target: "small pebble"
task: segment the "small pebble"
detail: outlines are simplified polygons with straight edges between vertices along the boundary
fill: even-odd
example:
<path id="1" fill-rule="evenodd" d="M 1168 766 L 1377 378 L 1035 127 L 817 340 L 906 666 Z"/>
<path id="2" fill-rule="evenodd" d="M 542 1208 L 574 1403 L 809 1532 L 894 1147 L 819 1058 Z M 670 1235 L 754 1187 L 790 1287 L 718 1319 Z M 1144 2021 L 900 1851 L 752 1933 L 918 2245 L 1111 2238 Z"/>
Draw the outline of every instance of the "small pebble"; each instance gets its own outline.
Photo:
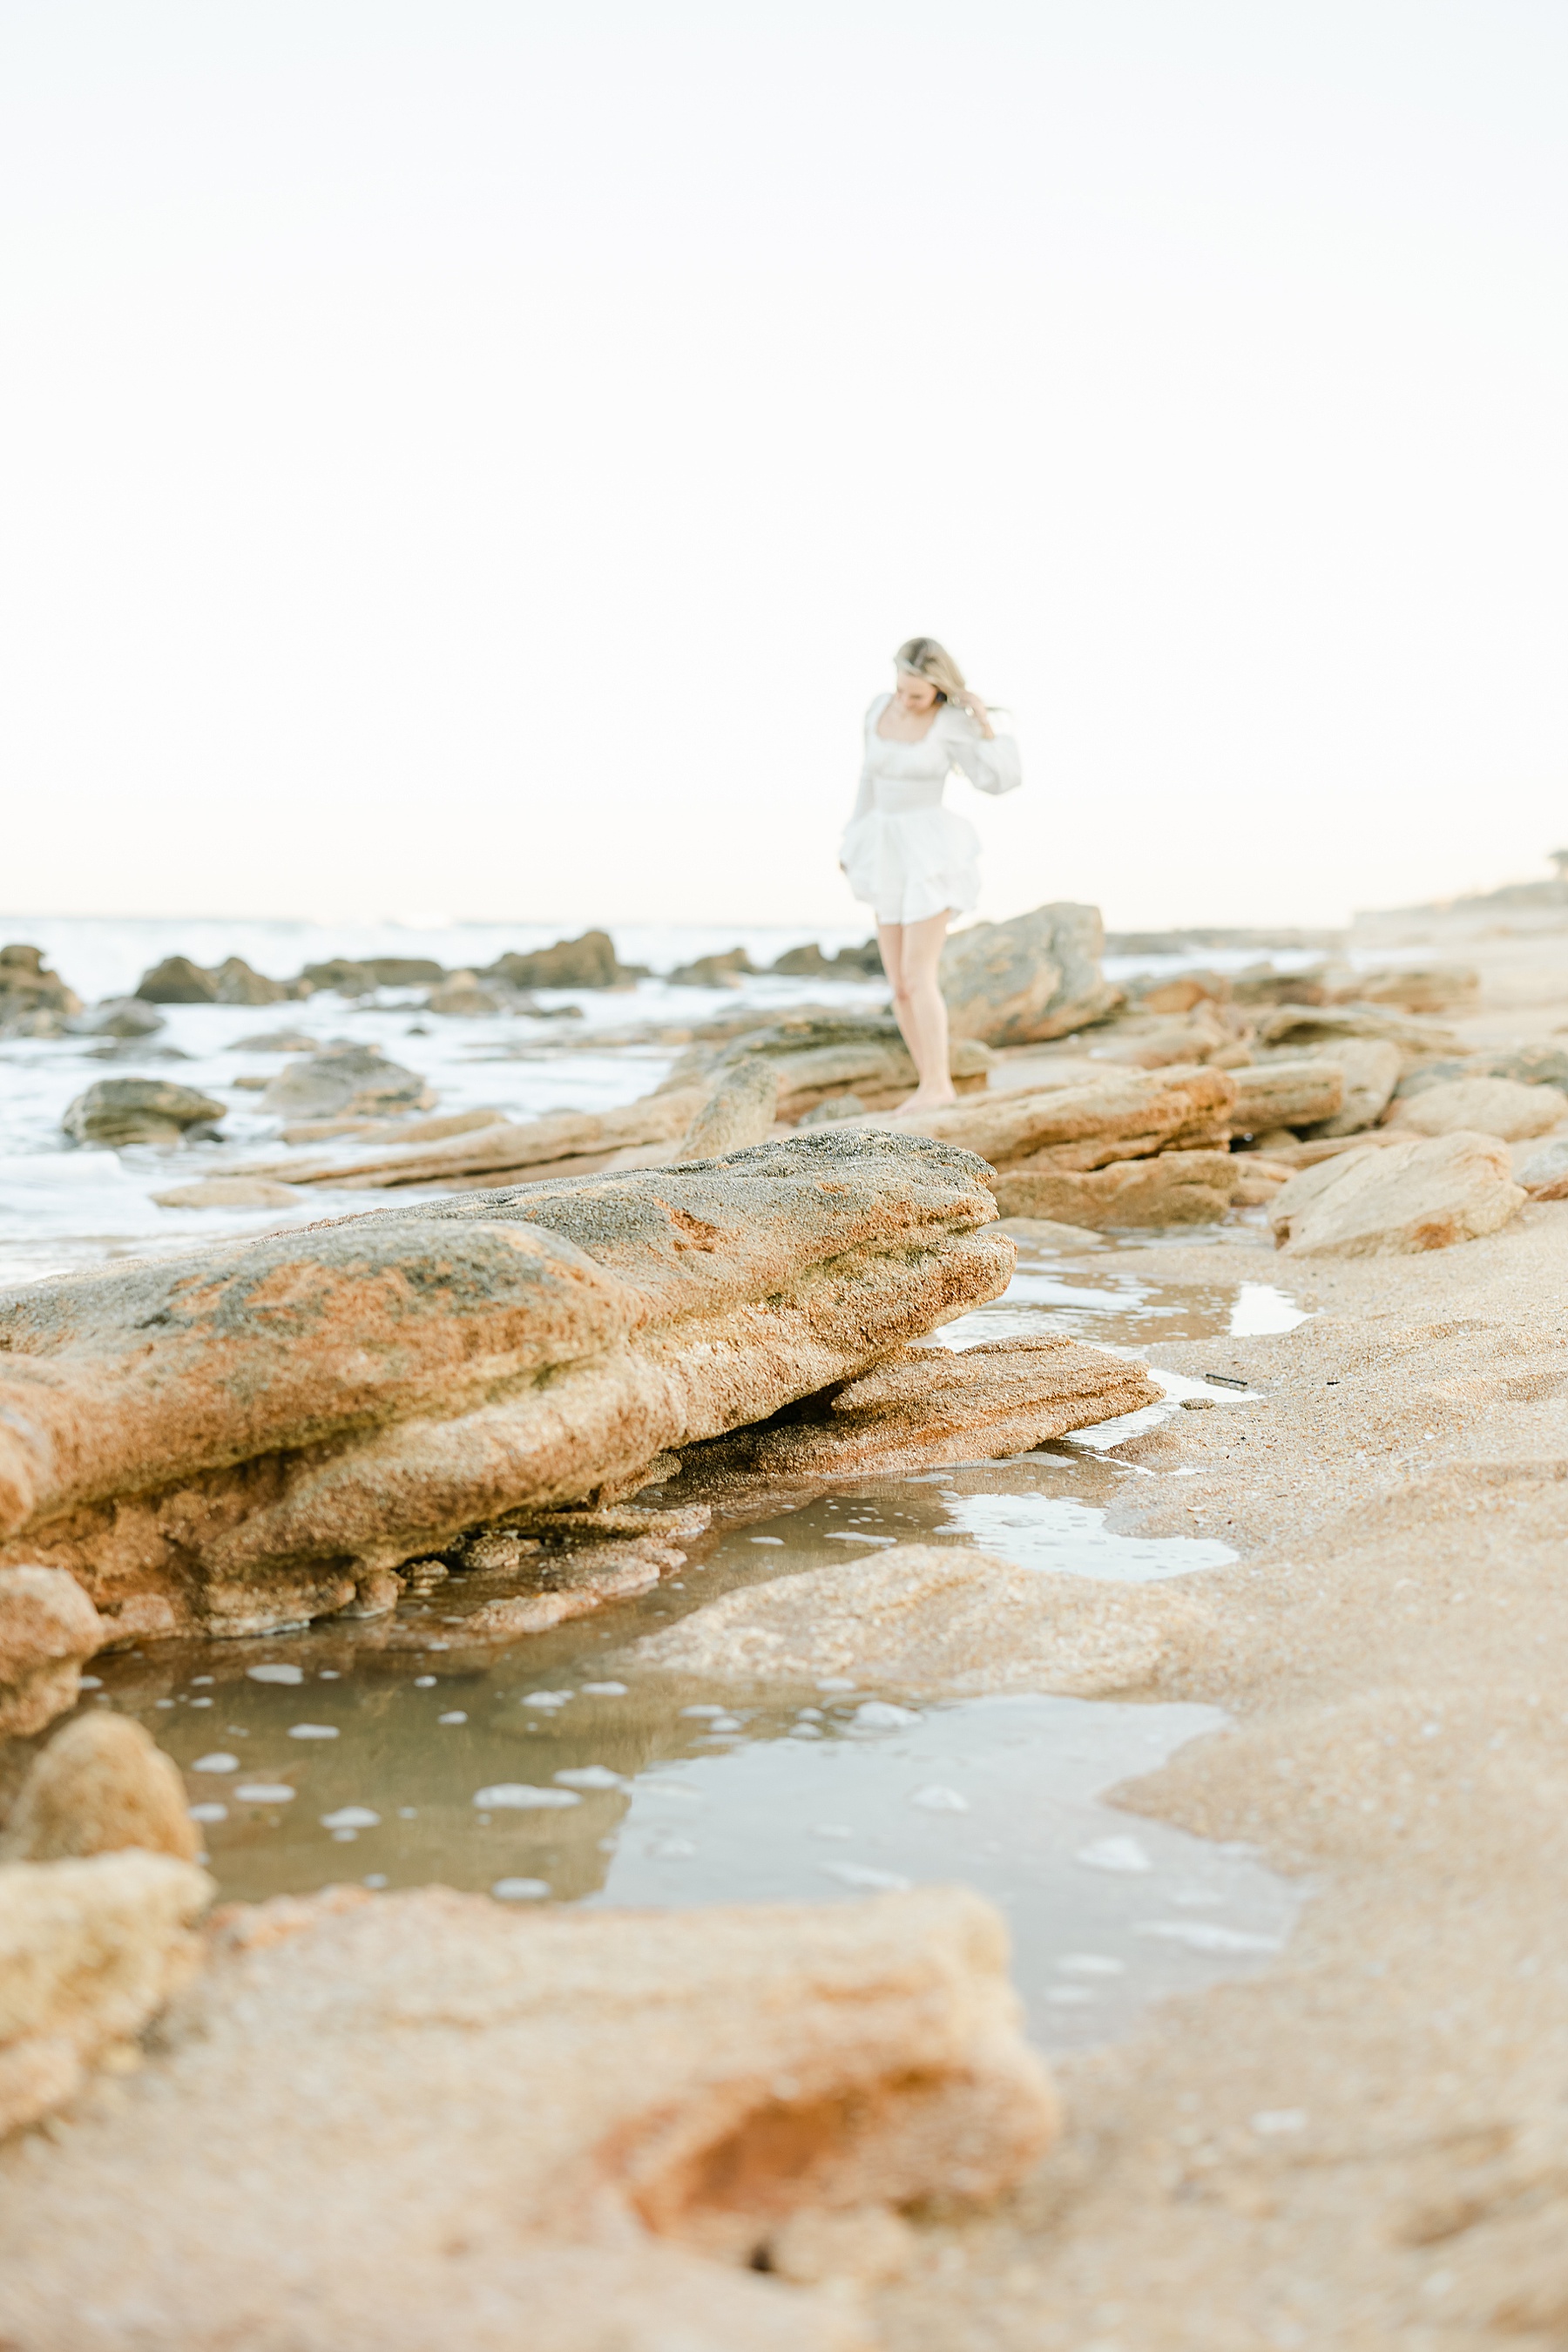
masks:
<path id="1" fill-rule="evenodd" d="M 334 1739 L 340 1735 L 337 1727 L 307 1723 L 303 1723 L 289 1727 L 289 1736 L 300 1739 Z"/>
<path id="2" fill-rule="evenodd" d="M 259 1683 L 297 1685 L 303 1682 L 303 1671 L 299 1665 L 286 1663 L 267 1663 L 250 1666 L 246 1670 L 247 1677 Z"/>
<path id="3" fill-rule="evenodd" d="M 439 1725 L 458 1725 L 466 1723 L 468 1718 L 466 1711 L 455 1710 L 443 1713 L 437 1717 Z"/>
<path id="4" fill-rule="evenodd" d="M 493 1884 L 489 1891 L 493 1897 L 502 1900 L 535 1900 L 546 1897 L 552 1893 L 549 1883 L 539 1879 L 518 1877 L 503 1877 Z"/>
<path id="5" fill-rule="evenodd" d="M 221 1752 L 216 1752 L 196 1759 L 190 1769 L 195 1772 L 212 1774 L 226 1774 L 239 1769 L 238 1759 L 234 1756 Z"/>

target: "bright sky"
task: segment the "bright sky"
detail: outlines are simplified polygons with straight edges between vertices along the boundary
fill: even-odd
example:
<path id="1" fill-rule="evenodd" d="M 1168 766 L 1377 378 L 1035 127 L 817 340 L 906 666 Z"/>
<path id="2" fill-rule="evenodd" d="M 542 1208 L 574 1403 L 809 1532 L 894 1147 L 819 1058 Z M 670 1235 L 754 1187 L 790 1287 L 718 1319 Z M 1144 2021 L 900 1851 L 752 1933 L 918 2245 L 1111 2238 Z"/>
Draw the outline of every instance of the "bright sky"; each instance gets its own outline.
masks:
<path id="1" fill-rule="evenodd" d="M 938 634 L 1022 737 L 1026 788 L 999 804 L 949 788 L 984 837 L 989 915 L 1065 897 L 1098 900 L 1112 923 L 1316 921 L 1534 873 L 1567 835 L 1568 11 L 1542 0 L 10 0 L 0 19 L 0 425 L 5 905 L 10 911 L 747 921 L 853 921 L 835 854 L 858 775 L 860 717 L 905 635 Z"/>

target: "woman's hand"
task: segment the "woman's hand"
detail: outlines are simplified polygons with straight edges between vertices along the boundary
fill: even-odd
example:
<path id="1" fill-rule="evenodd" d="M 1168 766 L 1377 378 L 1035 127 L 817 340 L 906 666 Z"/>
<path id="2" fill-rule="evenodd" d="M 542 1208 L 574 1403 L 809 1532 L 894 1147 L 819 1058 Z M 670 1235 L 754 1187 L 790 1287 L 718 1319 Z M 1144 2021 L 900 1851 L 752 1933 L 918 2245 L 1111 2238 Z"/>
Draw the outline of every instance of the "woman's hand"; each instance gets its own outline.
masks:
<path id="1" fill-rule="evenodd" d="M 982 737 L 985 740 L 994 740 L 994 732 L 986 706 L 977 695 L 971 693 L 966 696 L 965 707 L 979 727 Z"/>

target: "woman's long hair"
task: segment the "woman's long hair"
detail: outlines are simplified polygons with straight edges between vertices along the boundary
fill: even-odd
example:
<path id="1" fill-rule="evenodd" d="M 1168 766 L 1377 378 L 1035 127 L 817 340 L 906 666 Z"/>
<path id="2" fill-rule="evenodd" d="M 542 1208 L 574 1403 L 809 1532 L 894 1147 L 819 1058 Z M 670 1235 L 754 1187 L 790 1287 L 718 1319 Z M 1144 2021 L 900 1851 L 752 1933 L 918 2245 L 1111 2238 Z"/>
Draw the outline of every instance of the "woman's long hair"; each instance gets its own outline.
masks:
<path id="1" fill-rule="evenodd" d="M 920 677 L 935 687 L 941 698 L 968 711 L 973 698 L 956 662 L 938 641 L 923 635 L 906 640 L 895 656 L 896 667 Z"/>

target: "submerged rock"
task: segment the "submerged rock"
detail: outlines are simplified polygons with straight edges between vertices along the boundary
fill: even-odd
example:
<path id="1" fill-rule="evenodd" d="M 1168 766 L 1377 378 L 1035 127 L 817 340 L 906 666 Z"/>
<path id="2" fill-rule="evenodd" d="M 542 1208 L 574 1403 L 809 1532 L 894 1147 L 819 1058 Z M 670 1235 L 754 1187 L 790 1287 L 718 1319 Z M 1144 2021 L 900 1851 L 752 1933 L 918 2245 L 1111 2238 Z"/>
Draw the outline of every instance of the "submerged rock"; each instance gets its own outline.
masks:
<path id="1" fill-rule="evenodd" d="M 132 2352 L 153 2310 L 163 2347 L 242 2340 L 261 2311 L 285 2321 L 290 2352 L 460 2344 L 475 2352 L 869 2352 L 869 2340 L 843 2306 L 740 2268 L 798 2213 L 854 2214 L 936 2196 L 992 2197 L 1031 2170 L 1060 2127 L 1054 2090 L 1022 2036 L 1001 1918 L 973 1894 L 939 1888 L 851 1903 L 636 1913 L 518 1910 L 439 1887 L 374 1897 L 348 1888 L 228 1912 L 214 1961 L 162 2029 L 144 2097 L 75 2133 L 48 2165 L 18 2171 L 0 2219 L 0 2326 L 39 2352 L 64 2352 L 81 2307 L 101 2311 L 104 2352 Z M 142 1856 L 58 1868 L 180 1870 Z"/>
<path id="2" fill-rule="evenodd" d="M 1352 1256 L 1419 1253 L 1484 1236 L 1508 1223 L 1528 1196 L 1513 1178 L 1506 1147 L 1491 1136 L 1460 1132 L 1426 1140 L 1392 1143 L 1375 1150 L 1352 1148 L 1295 1175 L 1277 1195 L 1269 1213 L 1277 1244 L 1295 1256 Z"/>
<path id="3" fill-rule="evenodd" d="M 77 2095 L 92 2063 L 138 2035 L 199 1965 L 200 1945 L 191 1929 L 212 1897 L 213 1883 L 192 1864 L 168 1855 L 128 1851 L 83 1859 L 0 1866 L 0 2136 L 37 2121 Z M 16 2276 L 8 2258 L 0 2262 L 0 2314 Z M 63 2277 L 57 2309 L 62 2332 L 70 2325 L 70 2304 Z"/>
<path id="4" fill-rule="evenodd" d="M 167 1081 L 130 1077 L 96 1082 L 69 1104 L 61 1120 L 62 1130 L 79 1143 L 111 1147 L 177 1141 L 190 1129 L 211 1126 L 226 1117 L 226 1107 L 196 1090 Z"/>
<path id="5" fill-rule="evenodd" d="M 1202 1605 L 1162 1584 L 1123 1589 L 1068 1574 L 1022 1568 L 992 1554 L 954 1546 L 900 1545 L 858 1559 L 732 1591 L 636 1645 L 632 1654 L 639 1669 L 741 1682 L 814 1684 L 831 1676 L 931 1696 L 1026 1690 L 1095 1697 L 1147 1688 L 1213 1637 L 1212 1619 Z"/>
<path id="6" fill-rule="evenodd" d="M 525 1506 L 538 1508 L 647 1481 L 666 1451 L 768 1417 L 790 1402 L 845 1380 L 1005 1286 L 1015 1259 L 975 1160 L 922 1138 L 837 1130 L 759 1147 L 719 1162 L 447 1198 L 196 1253 L 28 1285 L 0 1297 L 0 1556 L 70 1568 L 118 1628 L 260 1632 L 349 1607 L 366 1576 L 441 1550 L 465 1530 Z"/>
<path id="7" fill-rule="evenodd" d="M 1100 966 L 1105 945 L 1100 917 L 1097 908 L 1060 901 L 1004 923 L 977 925 L 952 935 L 942 951 L 940 978 L 953 1035 L 978 1039 L 992 1046 L 1016 1045 L 1059 1037 L 1106 1017 L 1122 1003 L 1122 991 L 1105 981 Z"/>
<path id="8" fill-rule="evenodd" d="M 0 1863 L 39 1863 L 135 1849 L 195 1861 L 201 1844 L 195 1823 L 191 1820 L 180 1771 L 141 1726 L 127 1717 L 108 1711 L 83 1715 L 58 1731 L 34 1760 L 0 1837 Z"/>
<path id="9" fill-rule="evenodd" d="M 104 1000 L 90 1011 L 72 1016 L 65 1024 L 71 1034 L 132 1040 L 155 1034 L 167 1026 L 165 1018 L 153 1005 L 131 996 Z"/>
<path id="10" fill-rule="evenodd" d="M 29 1737 L 77 1705 L 82 1665 L 108 1638 L 107 1629 L 77 1580 L 58 1568 L 22 1564 L 0 1568 L 0 1737 Z"/>

